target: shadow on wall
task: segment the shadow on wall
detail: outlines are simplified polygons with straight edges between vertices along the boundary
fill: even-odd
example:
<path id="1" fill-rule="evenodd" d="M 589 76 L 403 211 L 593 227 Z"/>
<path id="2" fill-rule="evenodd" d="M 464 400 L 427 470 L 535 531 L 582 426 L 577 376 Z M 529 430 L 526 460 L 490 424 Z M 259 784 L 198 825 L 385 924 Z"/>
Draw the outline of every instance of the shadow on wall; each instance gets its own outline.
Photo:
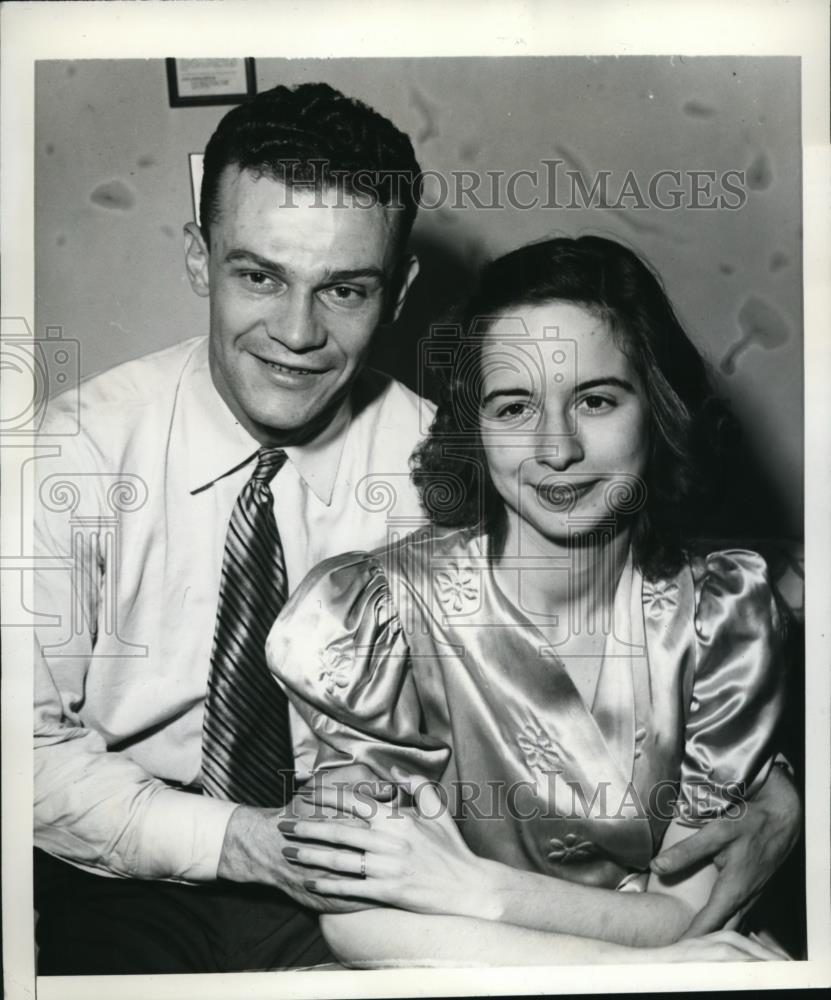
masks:
<path id="1" fill-rule="evenodd" d="M 440 233 L 414 233 L 410 246 L 420 262 L 419 274 L 409 294 L 399 320 L 392 328 L 386 326 L 378 330 L 368 364 L 390 374 L 420 394 L 436 400 L 437 380 L 428 370 L 422 370 L 420 358 L 420 344 L 429 337 L 431 324 L 445 320 L 451 309 L 466 298 L 472 289 L 479 266 L 479 260 L 467 255 L 457 241 L 452 241 Z"/>
<path id="2" fill-rule="evenodd" d="M 722 436 L 715 471 L 715 494 L 712 504 L 703 517 L 702 532 L 704 536 L 740 541 L 755 538 L 802 538 L 801 517 L 794 515 L 782 488 L 768 470 L 764 455 L 760 454 L 750 435 L 737 418 L 732 418 Z"/>

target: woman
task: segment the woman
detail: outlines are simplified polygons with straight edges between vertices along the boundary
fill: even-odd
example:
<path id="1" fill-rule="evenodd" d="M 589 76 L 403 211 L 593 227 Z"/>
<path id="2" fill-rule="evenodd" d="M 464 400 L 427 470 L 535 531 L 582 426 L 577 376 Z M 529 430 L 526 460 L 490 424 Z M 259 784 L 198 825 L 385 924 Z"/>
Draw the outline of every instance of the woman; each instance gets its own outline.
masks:
<path id="1" fill-rule="evenodd" d="M 429 437 L 415 457 L 414 476 L 433 526 L 375 554 L 351 553 L 318 566 L 294 595 L 268 639 L 269 663 L 321 743 L 319 767 L 358 761 L 408 786 L 417 799 L 415 810 L 374 803 L 368 827 L 330 820 L 290 823 L 282 829 L 299 840 L 288 856 L 317 869 L 308 886 L 323 895 L 355 897 L 434 916 L 417 918 L 391 909 L 324 918 L 324 929 L 338 955 L 356 964 L 423 960 L 524 962 L 770 957 L 770 953 L 735 934 L 674 945 L 708 895 L 716 874 L 712 865 L 672 884 L 648 872 L 651 857 L 713 816 L 738 811 L 772 766 L 770 741 L 783 702 L 777 615 L 760 556 L 743 550 L 693 555 L 688 544 L 702 500 L 718 414 L 701 357 L 685 336 L 655 276 L 632 252 L 607 239 L 557 239 L 521 248 L 486 267 L 458 340 L 447 339 L 453 370 Z M 412 775 L 438 783 L 449 811 L 431 789 Z"/>

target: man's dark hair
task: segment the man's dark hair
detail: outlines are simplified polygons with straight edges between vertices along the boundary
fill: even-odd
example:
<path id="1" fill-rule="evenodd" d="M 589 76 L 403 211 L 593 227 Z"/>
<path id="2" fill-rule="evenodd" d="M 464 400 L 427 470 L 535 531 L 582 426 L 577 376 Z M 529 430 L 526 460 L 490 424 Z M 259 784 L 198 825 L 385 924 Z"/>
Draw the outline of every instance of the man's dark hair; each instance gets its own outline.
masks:
<path id="1" fill-rule="evenodd" d="M 727 410 L 714 394 L 706 364 L 682 328 L 656 274 L 635 253 L 611 240 L 587 235 L 578 239 L 558 238 L 522 247 L 484 267 L 477 290 L 460 318 L 461 340 L 457 359 L 441 392 L 438 410 L 429 436 L 412 457 L 413 478 L 432 521 L 439 525 L 485 529 L 498 545 L 504 529 L 504 503 L 491 482 L 481 442 L 478 417 L 481 385 L 480 360 L 484 334 L 495 319 L 519 307 L 540 305 L 553 300 L 572 302 L 598 314 L 606 321 L 620 349 L 629 357 L 643 383 L 650 420 L 651 450 L 645 475 L 646 498 L 634 525 L 633 548 L 637 564 L 648 577 L 677 570 L 695 531 L 710 484 L 708 475 Z M 458 501 L 450 504 L 437 485 L 454 480 Z"/>
<path id="2" fill-rule="evenodd" d="M 410 139 L 387 119 L 356 99 L 349 98 L 325 83 L 309 83 L 290 88 L 282 85 L 261 93 L 225 114 L 205 149 L 200 204 L 200 227 L 206 243 L 210 247 L 210 225 L 218 219 L 220 177 L 229 164 L 281 182 L 289 186 L 312 187 L 316 190 L 338 187 L 361 198 L 363 203 L 397 207 L 402 211 L 397 240 L 399 249 L 403 249 L 416 216 L 423 181 Z"/>

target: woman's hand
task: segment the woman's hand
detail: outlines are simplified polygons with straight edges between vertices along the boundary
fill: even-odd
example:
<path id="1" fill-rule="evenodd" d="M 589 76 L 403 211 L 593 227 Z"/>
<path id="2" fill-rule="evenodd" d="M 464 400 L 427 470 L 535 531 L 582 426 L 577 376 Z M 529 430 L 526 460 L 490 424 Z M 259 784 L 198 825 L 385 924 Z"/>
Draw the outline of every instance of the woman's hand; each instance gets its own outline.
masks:
<path id="1" fill-rule="evenodd" d="M 656 949 L 649 949 L 649 961 L 669 962 L 673 963 L 690 962 L 789 961 L 790 957 L 783 951 L 763 943 L 753 935 L 746 937 L 734 931 L 721 931 L 701 937 L 684 939 L 673 944 Z"/>
<path id="2" fill-rule="evenodd" d="M 294 864 L 332 871 L 333 875 L 316 875 L 305 883 L 310 891 L 326 896 L 359 898 L 422 913 L 486 917 L 489 903 L 487 884 L 488 862 L 475 856 L 465 844 L 446 806 L 431 783 L 421 778 L 394 773 L 395 780 L 414 798 L 413 809 L 399 804 L 353 800 L 351 809 L 368 824 L 359 828 L 336 819 L 309 819 L 280 822 L 280 831 L 295 842 L 282 850 L 287 859 Z M 327 804 L 325 792 L 317 797 L 321 805 Z"/>

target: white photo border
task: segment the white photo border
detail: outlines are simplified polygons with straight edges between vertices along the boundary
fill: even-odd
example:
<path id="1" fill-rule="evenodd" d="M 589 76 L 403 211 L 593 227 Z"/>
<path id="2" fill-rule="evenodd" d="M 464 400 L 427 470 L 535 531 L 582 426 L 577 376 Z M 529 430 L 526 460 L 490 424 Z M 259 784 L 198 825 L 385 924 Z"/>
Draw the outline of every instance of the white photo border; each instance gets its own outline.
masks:
<path id="1" fill-rule="evenodd" d="M 498 5 L 424 0 L 419 4 L 352 0 L 347 18 L 341 4 L 324 0 L 303 4 L 302 17 L 288 0 L 150 2 L 8 3 L 2 7 L 2 190 L 2 316 L 34 319 L 33 233 L 34 62 L 43 59 L 142 58 L 225 56 L 277 57 L 472 55 L 795 55 L 802 59 L 806 501 L 806 760 L 806 817 L 808 864 L 808 961 L 749 965 L 628 966 L 623 977 L 619 967 L 517 969 L 259 973 L 236 976 L 138 977 L 98 978 L 41 978 L 35 984 L 31 905 L 31 639 L 24 628 L 4 629 L 2 690 L 3 946 L 7 997 L 55 998 L 134 997 L 246 996 L 341 997 L 534 994 L 710 989 L 813 987 L 831 984 L 831 905 L 829 901 L 829 758 L 831 754 L 829 715 L 830 646 L 827 611 L 831 601 L 830 433 L 831 423 L 831 338 L 828 334 L 830 253 L 828 216 L 831 164 L 828 141 L 829 99 L 828 14 L 825 0 L 703 0 L 669 5 L 656 0 L 535 3 L 507 0 Z M 21 524 L 4 518 L 1 549 L 18 552 Z M 20 576 L 0 573 L 4 607 Z M 3 510 L 14 509 L 13 484 L 4 480 Z"/>

